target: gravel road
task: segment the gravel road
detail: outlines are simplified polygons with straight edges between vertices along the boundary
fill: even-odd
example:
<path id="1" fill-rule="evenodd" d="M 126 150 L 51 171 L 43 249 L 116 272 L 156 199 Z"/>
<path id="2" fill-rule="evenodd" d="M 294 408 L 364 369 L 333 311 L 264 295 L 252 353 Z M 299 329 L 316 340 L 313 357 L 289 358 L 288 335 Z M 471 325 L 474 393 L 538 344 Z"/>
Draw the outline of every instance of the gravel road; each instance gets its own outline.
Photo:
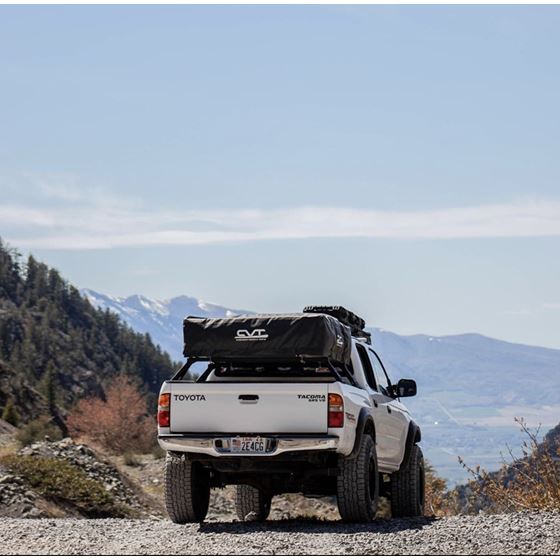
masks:
<path id="1" fill-rule="evenodd" d="M 205 555 L 224 554 L 430 554 L 560 554 L 560 512 L 552 513 L 531 513 L 485 516 L 461 516 L 438 519 L 381 520 L 371 525 L 349 525 L 338 522 L 276 521 L 257 524 L 246 524 L 234 522 L 213 522 L 180 526 L 165 521 L 44 519 L 40 520 L 0 519 L 0 554 L 201 554 Z"/>

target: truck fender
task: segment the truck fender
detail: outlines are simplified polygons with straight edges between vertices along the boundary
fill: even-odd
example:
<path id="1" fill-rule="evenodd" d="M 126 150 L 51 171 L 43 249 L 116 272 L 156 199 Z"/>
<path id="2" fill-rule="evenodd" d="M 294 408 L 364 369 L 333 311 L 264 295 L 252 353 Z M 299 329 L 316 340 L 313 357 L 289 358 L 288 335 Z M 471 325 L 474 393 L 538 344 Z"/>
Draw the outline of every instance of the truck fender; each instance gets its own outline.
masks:
<path id="1" fill-rule="evenodd" d="M 375 426 L 373 418 L 370 414 L 367 409 L 363 408 L 360 411 L 355 433 L 355 440 L 353 448 L 348 458 L 353 459 L 358 455 L 360 448 L 363 433 L 371 435 L 375 443 L 376 436 L 375 433 Z"/>
<path id="2" fill-rule="evenodd" d="M 421 440 L 421 431 L 419 427 L 412 419 L 409 423 L 404 456 L 401 464 L 400 469 L 406 468 L 410 460 L 411 453 L 413 446 Z"/>

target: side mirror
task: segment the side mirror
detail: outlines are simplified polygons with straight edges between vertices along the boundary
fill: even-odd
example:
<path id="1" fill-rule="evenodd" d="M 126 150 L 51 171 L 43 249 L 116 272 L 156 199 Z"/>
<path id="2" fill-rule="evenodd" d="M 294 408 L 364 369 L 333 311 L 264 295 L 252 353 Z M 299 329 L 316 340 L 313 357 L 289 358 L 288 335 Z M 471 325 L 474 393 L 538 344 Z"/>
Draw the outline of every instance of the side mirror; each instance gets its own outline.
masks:
<path id="1" fill-rule="evenodd" d="M 411 379 L 400 379 L 396 387 L 396 392 L 398 397 L 411 397 L 417 395 L 417 385 L 415 381 Z"/>

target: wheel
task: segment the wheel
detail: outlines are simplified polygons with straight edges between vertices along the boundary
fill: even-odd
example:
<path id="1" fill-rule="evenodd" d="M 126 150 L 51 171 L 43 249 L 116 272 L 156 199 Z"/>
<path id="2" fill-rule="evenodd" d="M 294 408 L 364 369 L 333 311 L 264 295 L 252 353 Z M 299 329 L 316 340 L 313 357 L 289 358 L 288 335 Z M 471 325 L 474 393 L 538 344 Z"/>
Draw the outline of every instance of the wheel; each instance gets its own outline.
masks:
<path id="1" fill-rule="evenodd" d="M 424 463 L 422 451 L 415 443 L 412 449 L 408 465 L 391 475 L 391 503 L 392 517 L 407 517 L 422 516 L 424 512 L 425 478 Z"/>
<path id="2" fill-rule="evenodd" d="M 237 485 L 236 492 L 236 511 L 238 518 L 242 521 L 262 521 L 266 520 L 270 512 L 271 506 L 271 497 L 262 490 L 258 488 L 248 485 Z"/>
<path id="3" fill-rule="evenodd" d="M 374 520 L 376 513 L 379 494 L 379 477 L 375 444 L 372 437 L 368 434 L 364 434 L 361 440 L 359 452 L 355 458 L 340 458 L 337 481 L 337 497 L 339 513 L 344 522 L 370 522 Z"/>
<path id="4" fill-rule="evenodd" d="M 167 513 L 173 522 L 181 524 L 192 522 L 202 522 L 208 511 L 210 491 L 209 474 L 199 463 L 188 460 L 184 454 L 174 454 L 168 453 L 166 458 L 165 471 L 165 502 Z"/>

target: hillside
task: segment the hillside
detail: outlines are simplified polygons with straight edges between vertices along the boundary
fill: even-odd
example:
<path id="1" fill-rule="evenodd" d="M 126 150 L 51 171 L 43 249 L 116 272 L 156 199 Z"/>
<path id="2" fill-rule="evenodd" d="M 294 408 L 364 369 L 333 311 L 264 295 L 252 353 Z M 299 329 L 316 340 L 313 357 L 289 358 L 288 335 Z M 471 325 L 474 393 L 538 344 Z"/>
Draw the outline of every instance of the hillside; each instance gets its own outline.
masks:
<path id="1" fill-rule="evenodd" d="M 406 403 L 418 418 L 424 433 L 424 450 L 438 471 L 452 482 L 465 481 L 467 474 L 456 461 L 459 454 L 471 464 L 480 464 L 491 471 L 499 466 L 500 452 L 508 444 L 517 447 L 521 435 L 513 420 L 514 416 L 524 416 L 531 425 L 542 423 L 545 429 L 556 425 L 560 419 L 560 351 L 506 342 L 476 334 L 445 336 L 416 335 L 404 336 L 377 328 L 370 328 L 374 343 L 394 380 L 404 377 L 416 378 L 419 388 L 419 395 Z M 222 306 L 206 304 L 193 297 L 182 296 L 166 300 L 156 300 L 143 296 L 119 298 L 84 289 L 83 294 L 96 306 L 113 310 L 133 328 L 150 333 L 153 339 L 179 360 L 182 349 L 182 319 L 189 314 L 203 316 L 223 316 L 243 312 Z"/>
<path id="2" fill-rule="evenodd" d="M 79 398 L 85 395 L 102 395 L 105 381 L 121 371 L 138 378 L 138 384 L 151 393 L 157 392 L 161 382 L 176 366 L 167 354 L 152 342 L 150 335 L 138 333 L 123 323 L 117 315 L 109 311 L 97 309 L 56 271 L 30 256 L 24 264 L 15 251 L 7 248 L 0 242 L 0 415 L 9 402 L 13 402 L 22 423 L 49 409 L 67 409 Z"/>

